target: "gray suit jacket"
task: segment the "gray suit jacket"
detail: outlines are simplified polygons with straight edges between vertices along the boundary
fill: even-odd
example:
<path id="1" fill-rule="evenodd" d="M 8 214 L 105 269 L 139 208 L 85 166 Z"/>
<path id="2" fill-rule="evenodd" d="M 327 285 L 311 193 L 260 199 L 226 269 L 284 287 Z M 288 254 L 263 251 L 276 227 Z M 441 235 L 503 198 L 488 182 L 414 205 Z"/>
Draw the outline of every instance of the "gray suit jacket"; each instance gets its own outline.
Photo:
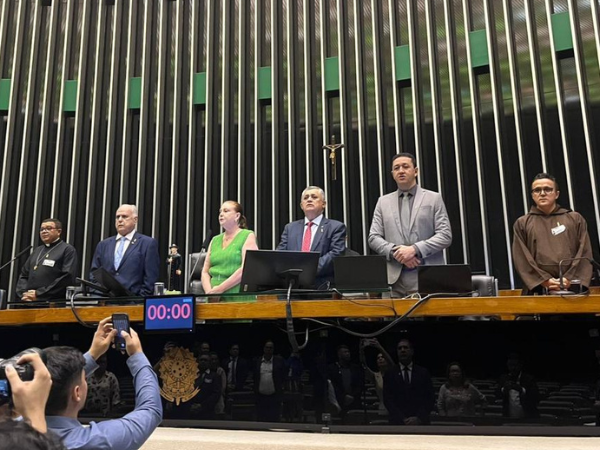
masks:
<path id="1" fill-rule="evenodd" d="M 394 284 L 400 276 L 403 266 L 390 256 L 392 248 L 398 245 L 416 245 L 419 251 L 422 265 L 430 265 L 445 264 L 443 249 L 449 247 L 452 241 L 452 235 L 451 228 L 445 205 L 440 194 L 417 186 L 411 215 L 409 236 L 405 237 L 402 232 L 398 204 L 398 190 L 380 197 L 375 209 L 369 235 L 369 247 L 379 254 L 387 257 L 388 284 Z"/>

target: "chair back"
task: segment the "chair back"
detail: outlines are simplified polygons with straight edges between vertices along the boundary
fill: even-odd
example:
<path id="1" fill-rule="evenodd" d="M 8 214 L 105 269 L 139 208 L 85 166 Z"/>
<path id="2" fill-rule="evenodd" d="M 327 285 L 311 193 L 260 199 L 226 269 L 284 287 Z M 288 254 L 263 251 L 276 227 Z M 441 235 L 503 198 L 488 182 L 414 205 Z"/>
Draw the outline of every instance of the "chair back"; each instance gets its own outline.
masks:
<path id="1" fill-rule="evenodd" d="M 481 275 L 472 275 L 472 281 L 473 291 L 477 291 L 472 295 L 475 297 L 480 297 L 497 296 L 498 294 L 497 280 L 493 276 Z"/>
<path id="2" fill-rule="evenodd" d="M 189 266 L 192 270 L 190 274 L 189 287 L 189 293 L 196 295 L 201 295 L 205 293 L 202 287 L 201 278 L 202 271 L 205 259 L 206 259 L 206 252 L 199 252 L 190 254 L 189 262 Z"/>

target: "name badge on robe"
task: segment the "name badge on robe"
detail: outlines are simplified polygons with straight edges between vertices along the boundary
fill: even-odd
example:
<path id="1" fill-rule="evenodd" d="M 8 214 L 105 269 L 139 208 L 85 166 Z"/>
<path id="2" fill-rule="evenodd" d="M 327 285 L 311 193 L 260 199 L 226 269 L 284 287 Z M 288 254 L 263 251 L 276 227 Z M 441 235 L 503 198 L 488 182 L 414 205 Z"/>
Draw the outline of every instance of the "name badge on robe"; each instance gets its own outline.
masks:
<path id="1" fill-rule="evenodd" d="M 53 260 L 45 259 L 42 264 L 42 265 L 50 267 L 54 267 L 55 263 L 55 261 Z"/>
<path id="2" fill-rule="evenodd" d="M 551 229 L 552 234 L 555 236 L 556 236 L 564 232 L 566 229 L 565 225 L 562 225 L 557 223 L 557 226 Z"/>

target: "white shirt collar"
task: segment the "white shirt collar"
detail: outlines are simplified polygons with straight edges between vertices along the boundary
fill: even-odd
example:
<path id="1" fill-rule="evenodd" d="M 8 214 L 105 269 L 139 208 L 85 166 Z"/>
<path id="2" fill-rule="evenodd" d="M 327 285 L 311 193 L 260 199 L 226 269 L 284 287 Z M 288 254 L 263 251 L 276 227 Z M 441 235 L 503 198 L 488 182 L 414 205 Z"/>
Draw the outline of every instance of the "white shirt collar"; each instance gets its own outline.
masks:
<path id="1" fill-rule="evenodd" d="M 134 230 L 133 230 L 125 236 L 130 243 L 133 239 L 133 237 L 137 231 L 135 228 Z M 116 241 L 118 241 L 124 236 L 122 236 L 119 234 L 117 234 L 116 239 Z"/>
<path id="2" fill-rule="evenodd" d="M 315 219 L 311 221 L 313 224 L 314 225 L 319 226 L 323 218 L 323 214 L 318 215 Z M 309 220 L 305 217 L 305 227 L 307 223 L 308 225 Z"/>

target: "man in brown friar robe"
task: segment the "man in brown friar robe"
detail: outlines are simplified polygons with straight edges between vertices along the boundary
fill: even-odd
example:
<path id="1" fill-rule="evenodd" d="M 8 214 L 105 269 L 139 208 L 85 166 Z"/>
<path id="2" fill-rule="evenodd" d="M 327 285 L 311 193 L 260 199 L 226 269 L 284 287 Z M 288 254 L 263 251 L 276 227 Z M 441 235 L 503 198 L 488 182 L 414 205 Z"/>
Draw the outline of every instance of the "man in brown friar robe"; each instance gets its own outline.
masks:
<path id="1" fill-rule="evenodd" d="M 513 256 L 515 267 L 525 286 L 524 293 L 536 294 L 560 290 L 559 265 L 560 260 L 572 258 L 592 258 L 592 250 L 585 219 L 578 213 L 562 207 L 556 203 L 560 193 L 555 178 L 547 173 L 539 173 L 534 179 L 532 185 L 532 198 L 536 205 L 532 207 L 529 213 L 519 218 L 514 225 Z M 573 280 L 580 280 L 583 287 L 589 287 L 592 274 L 592 267 L 589 261 L 580 260 L 571 262 L 565 261 L 562 266 L 564 287 L 568 289 Z"/>

